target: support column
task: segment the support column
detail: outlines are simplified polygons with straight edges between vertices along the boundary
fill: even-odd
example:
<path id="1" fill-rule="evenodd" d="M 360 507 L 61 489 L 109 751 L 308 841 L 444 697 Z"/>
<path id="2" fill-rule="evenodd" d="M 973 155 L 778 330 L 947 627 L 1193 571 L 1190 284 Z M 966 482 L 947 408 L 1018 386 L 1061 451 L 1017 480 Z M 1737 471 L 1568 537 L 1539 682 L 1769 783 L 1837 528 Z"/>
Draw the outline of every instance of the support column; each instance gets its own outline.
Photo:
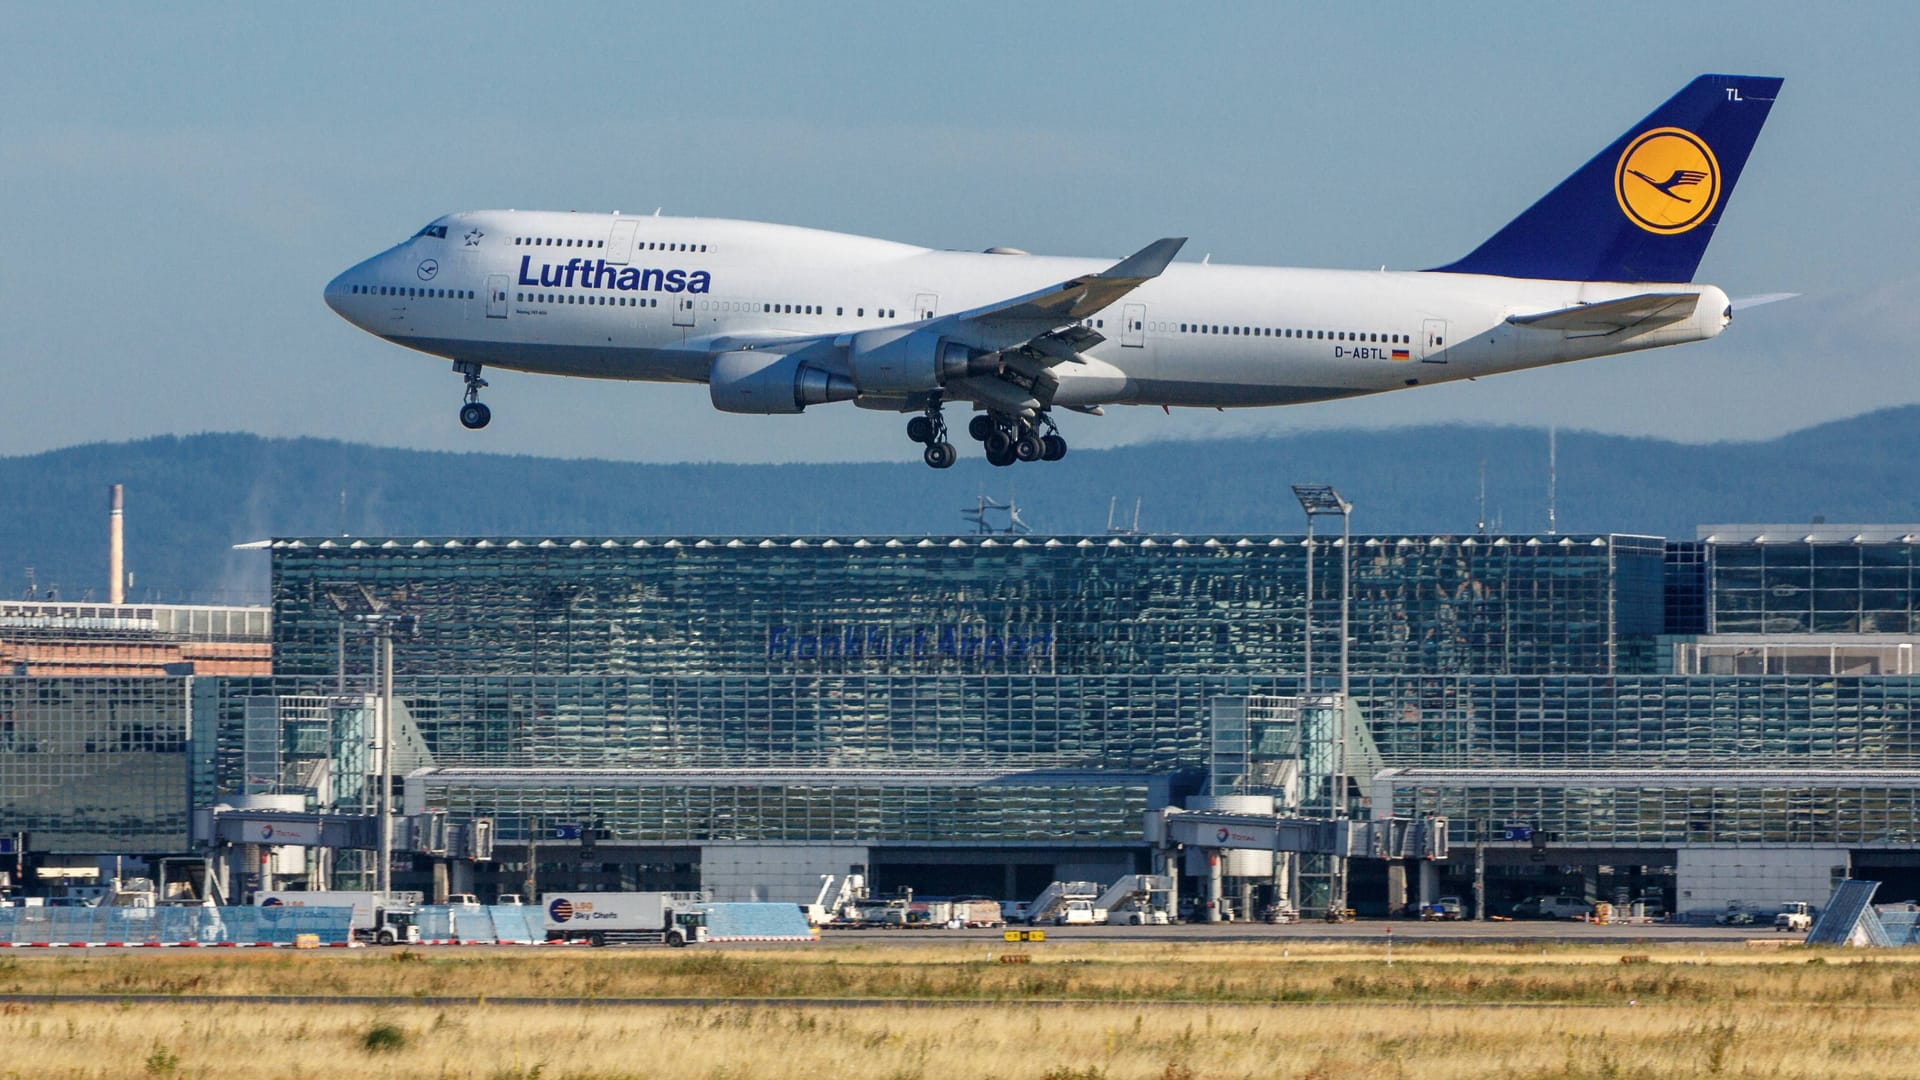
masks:
<path id="1" fill-rule="evenodd" d="M 1437 898 L 1438 878 L 1438 865 L 1431 861 L 1424 860 L 1419 863 L 1418 886 L 1419 903 L 1423 908 L 1435 902 Z"/>
<path id="2" fill-rule="evenodd" d="M 1170 847 L 1162 850 L 1163 858 L 1161 872 L 1168 878 L 1170 885 L 1167 902 L 1168 906 L 1167 914 L 1170 922 L 1178 921 L 1179 915 L 1180 874 L 1179 849 Z"/>
<path id="3" fill-rule="evenodd" d="M 432 879 L 432 904 L 447 904 L 449 892 L 448 871 L 448 860 L 437 858 L 433 860 Z"/>
<path id="4" fill-rule="evenodd" d="M 1217 923 L 1221 921 L 1220 907 L 1222 899 L 1222 852 L 1216 849 L 1208 851 L 1207 907 L 1204 922 Z"/>
<path id="5" fill-rule="evenodd" d="M 1390 916 L 1401 914 L 1407 905 L 1407 865 L 1403 860 L 1388 860 L 1387 867 L 1387 908 Z"/>
<path id="6" fill-rule="evenodd" d="M 1477 843 L 1474 850 L 1475 854 L 1473 888 L 1474 921 L 1487 921 L 1486 893 L 1486 852 L 1484 843 Z"/>

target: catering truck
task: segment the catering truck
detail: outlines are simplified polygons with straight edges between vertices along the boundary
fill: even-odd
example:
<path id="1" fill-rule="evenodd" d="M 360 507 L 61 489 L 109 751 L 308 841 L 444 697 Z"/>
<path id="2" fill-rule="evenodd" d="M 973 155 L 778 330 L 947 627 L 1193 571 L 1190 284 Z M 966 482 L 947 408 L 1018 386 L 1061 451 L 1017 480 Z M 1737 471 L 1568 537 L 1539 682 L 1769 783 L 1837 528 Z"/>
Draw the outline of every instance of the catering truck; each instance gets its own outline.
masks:
<path id="1" fill-rule="evenodd" d="M 424 898 L 420 892 L 395 892 L 384 894 L 368 891 L 286 891 L 261 893 L 254 898 L 258 907 L 344 907 L 352 909 L 352 939 L 357 942 L 387 945 L 418 942 L 420 938 L 414 913 Z"/>
<path id="2" fill-rule="evenodd" d="M 614 944 L 662 944 L 676 948 L 707 940 L 706 895 L 701 893 L 665 892 L 542 893 L 540 900 L 546 937 L 549 942 L 585 942 L 595 946 Z"/>

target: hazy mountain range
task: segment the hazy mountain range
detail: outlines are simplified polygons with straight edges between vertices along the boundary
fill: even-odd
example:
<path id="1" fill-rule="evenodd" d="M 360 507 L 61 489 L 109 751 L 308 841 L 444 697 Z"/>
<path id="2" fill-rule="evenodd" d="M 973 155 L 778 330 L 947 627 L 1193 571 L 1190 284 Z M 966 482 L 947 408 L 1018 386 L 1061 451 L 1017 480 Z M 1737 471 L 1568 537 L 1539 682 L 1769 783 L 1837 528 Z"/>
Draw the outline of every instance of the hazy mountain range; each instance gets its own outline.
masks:
<path id="1" fill-rule="evenodd" d="M 108 484 L 126 484 L 128 568 L 135 576 L 131 600 L 258 602 L 266 595 L 267 557 L 232 545 L 275 535 L 485 535 L 948 534 L 974 531 L 963 515 L 983 495 L 1016 505 L 1035 533 L 1102 534 L 1111 520 L 1149 533 L 1300 533 L 1304 526 L 1290 483 L 1331 483 L 1354 504 L 1355 533 L 1468 534 L 1480 527 L 1483 483 L 1487 531 L 1538 535 L 1548 527 L 1548 434 L 1538 429 L 1431 426 L 1375 431 L 1320 431 L 1282 437 L 1163 443 L 1072 453 L 1063 462 L 994 469 L 967 440 L 960 465 L 946 472 L 929 471 L 903 437 L 899 463 L 765 465 L 651 464 L 400 450 L 326 440 L 209 434 L 81 446 L 0 460 L 0 597 L 22 597 L 30 582 L 67 600 L 105 599 Z M 1557 435 L 1556 523 L 1561 533 L 1627 532 L 1689 538 L 1703 522 L 1920 522 L 1920 406 L 1905 406 L 1812 427 L 1769 441 L 1699 445 L 1575 432 Z"/>

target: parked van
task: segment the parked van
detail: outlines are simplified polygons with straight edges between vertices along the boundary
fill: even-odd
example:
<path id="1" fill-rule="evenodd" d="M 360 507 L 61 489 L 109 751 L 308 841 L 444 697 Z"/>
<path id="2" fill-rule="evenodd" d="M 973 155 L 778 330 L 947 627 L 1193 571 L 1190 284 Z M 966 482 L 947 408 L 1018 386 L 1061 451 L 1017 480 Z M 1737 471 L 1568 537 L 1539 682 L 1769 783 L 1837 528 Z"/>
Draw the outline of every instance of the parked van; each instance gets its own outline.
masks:
<path id="1" fill-rule="evenodd" d="M 1569 919 L 1584 916 L 1591 913 L 1592 904 L 1583 899 L 1569 896 L 1543 897 L 1535 896 L 1522 901 L 1513 908 L 1513 915 L 1518 918 Z"/>

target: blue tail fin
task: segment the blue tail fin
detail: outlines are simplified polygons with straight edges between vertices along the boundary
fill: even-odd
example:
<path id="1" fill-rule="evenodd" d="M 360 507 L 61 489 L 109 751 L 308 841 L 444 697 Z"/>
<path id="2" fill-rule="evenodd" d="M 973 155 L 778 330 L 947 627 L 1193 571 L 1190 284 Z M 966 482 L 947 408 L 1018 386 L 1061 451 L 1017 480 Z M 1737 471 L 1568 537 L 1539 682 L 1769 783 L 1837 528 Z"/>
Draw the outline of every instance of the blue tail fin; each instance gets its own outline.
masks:
<path id="1" fill-rule="evenodd" d="M 1690 282 L 1783 81 L 1772 77 L 1704 75 L 1697 78 L 1466 257 L 1436 270 L 1443 272 L 1581 281 Z"/>

